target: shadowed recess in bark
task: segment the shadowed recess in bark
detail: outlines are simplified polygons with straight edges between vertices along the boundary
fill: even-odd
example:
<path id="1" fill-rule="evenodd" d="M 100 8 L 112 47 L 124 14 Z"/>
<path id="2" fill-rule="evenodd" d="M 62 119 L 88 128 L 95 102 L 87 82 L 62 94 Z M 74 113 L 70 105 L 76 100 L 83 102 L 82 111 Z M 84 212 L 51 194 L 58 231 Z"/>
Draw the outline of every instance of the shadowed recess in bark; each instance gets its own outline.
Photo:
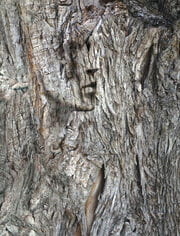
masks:
<path id="1" fill-rule="evenodd" d="M 150 72 L 150 67 L 151 61 L 153 50 L 153 45 L 151 45 L 144 60 L 145 60 L 144 63 L 144 65 L 142 69 L 142 74 L 141 81 L 142 89 L 144 89 L 144 85 L 145 81 L 146 80 L 148 75 Z"/>

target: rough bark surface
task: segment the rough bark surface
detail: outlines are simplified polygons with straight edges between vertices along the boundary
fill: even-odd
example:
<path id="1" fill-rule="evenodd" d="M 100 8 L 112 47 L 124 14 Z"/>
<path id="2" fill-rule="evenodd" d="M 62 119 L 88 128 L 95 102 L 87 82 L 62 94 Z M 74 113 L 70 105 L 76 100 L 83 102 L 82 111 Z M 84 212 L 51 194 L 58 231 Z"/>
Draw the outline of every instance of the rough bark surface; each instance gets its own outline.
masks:
<path id="1" fill-rule="evenodd" d="M 179 9 L 178 1 L 163 0 L 155 1 L 121 1 L 43 0 L 1 0 L 0 5 L 0 169 L 0 235 L 50 235 L 61 236 L 66 235 L 119 236 L 151 235 L 174 236 L 179 235 L 179 185 L 180 128 L 179 118 L 180 78 L 179 39 L 180 33 L 178 17 Z"/>

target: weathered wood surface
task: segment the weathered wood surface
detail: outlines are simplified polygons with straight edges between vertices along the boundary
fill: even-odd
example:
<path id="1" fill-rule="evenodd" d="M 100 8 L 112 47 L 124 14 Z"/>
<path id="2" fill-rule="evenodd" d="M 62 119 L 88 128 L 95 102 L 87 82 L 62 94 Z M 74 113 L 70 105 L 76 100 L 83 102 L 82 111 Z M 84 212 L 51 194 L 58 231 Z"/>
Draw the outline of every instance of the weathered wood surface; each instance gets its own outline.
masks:
<path id="1" fill-rule="evenodd" d="M 61 235 L 90 235 L 94 236 L 119 235 L 178 235 L 179 213 L 178 205 L 179 177 L 179 101 L 180 95 L 179 64 L 179 37 L 178 6 L 175 1 L 161 1 L 151 4 L 147 1 L 139 3 L 132 1 L 122 3 L 117 1 L 93 1 L 18 0 L 1 0 L 0 7 L 0 125 L 0 235 Z"/>

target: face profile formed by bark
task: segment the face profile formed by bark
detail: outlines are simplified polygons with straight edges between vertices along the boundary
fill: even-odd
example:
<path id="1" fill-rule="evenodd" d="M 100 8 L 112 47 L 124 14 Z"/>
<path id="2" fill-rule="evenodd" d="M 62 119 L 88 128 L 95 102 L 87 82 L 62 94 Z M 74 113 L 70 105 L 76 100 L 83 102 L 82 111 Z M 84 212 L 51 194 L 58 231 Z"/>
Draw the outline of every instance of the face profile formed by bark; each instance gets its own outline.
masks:
<path id="1" fill-rule="evenodd" d="M 77 11 L 71 11 L 69 16 L 65 16 L 64 24 L 61 25 L 60 29 L 61 33 L 58 37 L 59 43 L 56 47 L 57 53 L 54 53 L 54 51 L 48 52 L 43 47 L 42 50 L 44 51 L 45 57 L 43 60 L 39 60 L 40 56 L 40 50 L 36 51 L 36 47 L 37 41 L 32 41 L 33 52 L 34 56 L 34 61 L 38 66 L 41 73 L 41 81 L 45 94 L 52 98 L 58 102 L 63 106 L 69 107 L 71 111 L 72 110 L 85 111 L 89 111 L 93 109 L 95 104 L 96 84 L 97 83 L 95 73 L 98 69 L 93 67 L 91 62 L 89 60 L 88 55 L 90 48 L 88 41 L 93 29 L 95 28 L 98 20 L 96 17 L 89 22 L 85 15 L 83 15 L 80 21 L 78 17 Z M 40 48 L 44 43 L 44 31 L 45 30 L 41 29 L 41 42 L 38 43 Z M 52 59 L 57 56 L 59 57 L 59 61 Z M 85 25 L 82 24 L 83 19 L 85 20 Z M 48 56 L 48 60 L 44 59 Z"/>

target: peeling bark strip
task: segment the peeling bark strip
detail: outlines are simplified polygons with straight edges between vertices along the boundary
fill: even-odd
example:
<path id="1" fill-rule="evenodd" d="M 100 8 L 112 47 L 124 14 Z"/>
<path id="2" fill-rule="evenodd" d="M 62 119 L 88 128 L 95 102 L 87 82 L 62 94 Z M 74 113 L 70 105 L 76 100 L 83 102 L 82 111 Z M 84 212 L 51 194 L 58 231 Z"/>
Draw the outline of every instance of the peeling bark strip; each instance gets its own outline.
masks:
<path id="1" fill-rule="evenodd" d="M 179 235 L 179 181 L 180 131 L 179 122 L 180 76 L 179 46 L 180 24 L 178 19 L 179 7 L 176 0 L 141 1 L 131 0 L 56 0 L 0 0 L 0 173 L 0 235 L 55 236 L 88 236 L 131 235 L 174 236 Z"/>
<path id="2" fill-rule="evenodd" d="M 104 187 L 104 181 L 105 183 L 104 176 L 104 167 L 102 167 L 99 171 L 99 172 L 90 190 L 90 191 L 89 195 L 85 204 L 85 212 L 86 218 L 87 232 L 88 236 L 90 234 L 90 230 L 95 217 L 95 211 L 98 204 L 98 202 L 99 198 L 103 191 Z"/>

